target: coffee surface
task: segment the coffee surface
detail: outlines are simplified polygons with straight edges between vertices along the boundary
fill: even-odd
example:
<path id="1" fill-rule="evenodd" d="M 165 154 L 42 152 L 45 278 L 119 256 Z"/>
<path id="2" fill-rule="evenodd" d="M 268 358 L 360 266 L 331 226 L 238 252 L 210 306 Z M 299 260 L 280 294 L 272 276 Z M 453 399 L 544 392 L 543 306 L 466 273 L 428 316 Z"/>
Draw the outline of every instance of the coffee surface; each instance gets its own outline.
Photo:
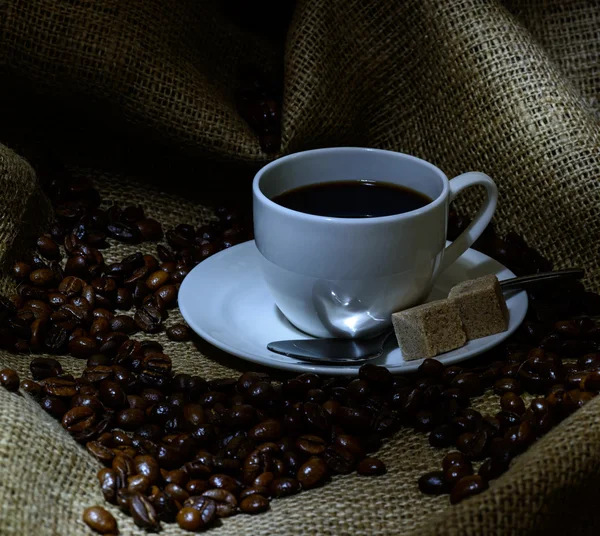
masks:
<path id="1" fill-rule="evenodd" d="M 326 182 L 307 185 L 289 190 L 272 198 L 273 201 L 286 208 L 313 215 L 344 218 L 365 218 L 386 216 L 405 213 L 424 207 L 433 200 L 421 193 L 403 186 L 382 181 L 362 180 L 347 180 L 349 181 Z"/>

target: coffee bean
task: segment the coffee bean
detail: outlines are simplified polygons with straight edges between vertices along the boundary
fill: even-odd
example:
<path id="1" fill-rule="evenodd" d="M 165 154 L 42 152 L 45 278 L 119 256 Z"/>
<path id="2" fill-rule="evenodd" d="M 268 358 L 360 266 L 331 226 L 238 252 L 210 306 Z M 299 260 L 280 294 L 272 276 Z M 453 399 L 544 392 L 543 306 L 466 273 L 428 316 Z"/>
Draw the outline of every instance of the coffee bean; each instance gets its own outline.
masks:
<path id="1" fill-rule="evenodd" d="M 95 340 L 89 337 L 81 336 L 72 339 L 68 344 L 68 351 L 75 357 L 79 358 L 86 359 L 92 355 L 98 350 L 97 345 Z"/>
<path id="2" fill-rule="evenodd" d="M 444 478 L 444 473 L 440 471 L 435 471 L 433 472 L 427 473 L 420 477 L 418 481 L 418 486 L 421 492 L 427 494 L 434 495 L 438 495 L 442 494 L 446 492 L 446 484 Z"/>
<path id="3" fill-rule="evenodd" d="M 429 435 L 428 439 L 431 446 L 438 448 L 448 447 L 454 444 L 456 440 L 456 433 L 455 429 L 452 425 L 448 424 L 443 424 L 433 429 Z"/>
<path id="4" fill-rule="evenodd" d="M 20 383 L 19 377 L 16 371 L 7 368 L 0 371 L 0 385 L 9 391 L 18 391 Z"/>
<path id="5" fill-rule="evenodd" d="M 159 288 L 164 285 L 168 282 L 170 277 L 169 273 L 162 270 L 158 270 L 149 275 L 150 276 L 146 279 L 145 283 L 149 290 L 155 291 Z"/>
<path id="6" fill-rule="evenodd" d="M 141 455 L 135 457 L 133 461 L 135 465 L 135 472 L 144 476 L 148 478 L 151 485 L 157 482 L 161 479 L 161 475 L 159 465 L 157 461 L 154 457 L 145 455 Z"/>
<path id="7" fill-rule="evenodd" d="M 66 397 L 72 397 L 77 394 L 77 384 L 73 379 L 58 377 L 51 377 L 46 379 L 43 384 L 44 390 L 49 396 Z"/>
<path id="8" fill-rule="evenodd" d="M 494 383 L 494 393 L 500 396 L 508 392 L 512 392 L 518 395 L 521 393 L 521 387 L 519 383 L 516 379 L 512 378 L 501 378 Z"/>
<path id="9" fill-rule="evenodd" d="M 447 471 L 449 467 L 456 465 L 466 466 L 470 468 L 472 473 L 472 466 L 471 461 L 466 458 L 465 455 L 459 452 L 454 451 L 447 454 L 443 459 L 442 463 L 442 467 L 443 471 Z"/>
<path id="10" fill-rule="evenodd" d="M 140 427 L 144 422 L 144 412 L 140 409 L 135 409 L 129 408 L 121 411 L 117 414 L 116 421 L 116 425 L 125 430 L 134 430 Z"/>
<path id="11" fill-rule="evenodd" d="M 513 392 L 505 392 L 501 397 L 501 406 L 504 411 L 511 412 L 521 416 L 525 411 L 525 405 L 522 398 L 518 395 Z"/>
<path id="12" fill-rule="evenodd" d="M 116 519 L 105 509 L 99 506 L 93 506 L 85 509 L 83 513 L 83 521 L 93 530 L 101 534 L 117 534 L 118 531 Z"/>
<path id="13" fill-rule="evenodd" d="M 235 495 L 239 494 L 241 487 L 239 483 L 235 479 L 228 475 L 222 474 L 214 474 L 209 478 L 208 482 L 212 488 L 224 489 L 234 494 Z"/>
<path id="14" fill-rule="evenodd" d="M 32 380 L 26 379 L 21 382 L 21 389 L 27 393 L 31 396 L 36 399 L 40 399 L 42 395 L 43 390 L 41 385 Z"/>
<path id="15" fill-rule="evenodd" d="M 473 474 L 472 466 L 465 464 L 454 464 L 449 467 L 444 473 L 444 480 L 446 484 L 448 489 L 452 489 L 457 482 L 462 478 Z"/>
<path id="16" fill-rule="evenodd" d="M 136 323 L 132 317 L 125 315 L 116 315 L 109 321 L 109 325 L 111 330 L 128 334 L 134 333 L 138 331 L 138 327 Z"/>
<path id="17" fill-rule="evenodd" d="M 160 524 L 154 507 L 150 500 L 142 494 L 138 492 L 134 492 L 130 497 L 128 502 L 129 512 L 133 519 L 136 525 L 149 530 L 156 531 L 160 530 Z"/>
<path id="18" fill-rule="evenodd" d="M 488 486 L 486 481 L 479 475 L 470 475 L 462 478 L 456 483 L 452 489 L 450 496 L 450 504 L 456 504 L 469 497 L 480 493 L 486 490 Z"/>
<path id="19" fill-rule="evenodd" d="M 61 399 L 55 396 L 48 396 L 43 398 L 40 405 L 47 412 L 55 417 L 60 418 L 68 411 L 68 407 L 66 403 Z"/>
<path id="20" fill-rule="evenodd" d="M 216 515 L 220 518 L 228 517 L 236 513 L 238 504 L 237 500 L 233 494 L 226 490 L 222 489 L 211 489 L 203 492 L 202 496 L 213 499 L 216 505 Z"/>
<path id="21" fill-rule="evenodd" d="M 366 458 L 360 462 L 357 469 L 358 474 L 366 476 L 382 475 L 386 473 L 387 469 L 383 461 L 377 458 Z"/>
<path id="22" fill-rule="evenodd" d="M 186 325 L 181 323 L 177 323 L 169 327 L 166 332 L 169 339 L 176 341 L 185 341 L 189 340 L 191 336 L 190 330 Z"/>
<path id="23" fill-rule="evenodd" d="M 37 287 L 47 287 L 51 285 L 54 281 L 54 273 L 51 269 L 47 268 L 39 268 L 31 272 L 29 276 L 29 280 Z"/>
<path id="24" fill-rule="evenodd" d="M 196 530 L 201 529 L 204 527 L 208 527 L 216 521 L 217 515 L 217 504 L 212 498 L 204 496 L 194 496 L 185 501 L 184 508 L 191 508 L 200 513 L 201 519 L 201 525 Z"/>
<path id="25" fill-rule="evenodd" d="M 441 377 L 444 371 L 444 365 L 439 361 L 435 359 L 430 358 L 426 358 L 421 364 L 418 369 L 418 373 L 422 376 L 426 377 L 439 378 Z"/>
<path id="26" fill-rule="evenodd" d="M 15 279 L 19 280 L 23 280 L 28 279 L 32 269 L 31 265 L 25 262 L 19 261 L 13 265 L 12 270 L 12 274 Z"/>
<path id="27" fill-rule="evenodd" d="M 144 218 L 136 221 L 135 224 L 139 231 L 144 241 L 156 241 L 160 240 L 163 236 L 163 232 L 161 224 L 157 221 L 151 218 Z"/>
<path id="28" fill-rule="evenodd" d="M 80 406 L 72 408 L 67 412 L 64 415 L 62 419 L 62 425 L 69 433 L 74 434 L 88 430 L 96 423 L 96 413 L 89 407 Z"/>
<path id="29" fill-rule="evenodd" d="M 271 493 L 276 497 L 283 497 L 295 494 L 300 491 L 300 485 L 298 481 L 294 478 L 286 478 L 279 478 L 273 481 L 270 487 Z"/>
<path id="30" fill-rule="evenodd" d="M 268 499 L 263 496 L 259 494 L 252 494 L 247 496 L 241 501 L 240 506 L 240 510 L 244 513 L 253 515 L 264 512 L 269 509 L 270 505 Z"/>
<path id="31" fill-rule="evenodd" d="M 452 381 L 452 386 L 457 388 L 468 397 L 474 397 L 481 396 L 485 390 L 479 379 L 475 374 L 471 373 L 457 374 Z"/>
<path id="32" fill-rule="evenodd" d="M 320 458 L 316 457 L 312 457 L 299 468 L 296 477 L 298 481 L 304 489 L 308 489 L 322 485 L 328 476 L 328 471 L 326 463 Z"/>
<path id="33" fill-rule="evenodd" d="M 276 441 L 282 436 L 282 430 L 281 423 L 274 419 L 268 419 L 254 426 L 248 433 L 248 437 L 256 441 L 264 442 L 269 441 Z"/>
<path id="34" fill-rule="evenodd" d="M 93 441 L 86 443 L 86 448 L 90 454 L 103 464 L 110 465 L 115 455 L 113 451 L 109 448 L 97 441 Z"/>
<path id="35" fill-rule="evenodd" d="M 326 443 L 324 439 L 318 436 L 312 435 L 302 435 L 297 439 L 296 443 L 296 447 L 301 451 L 309 455 L 319 455 L 325 452 L 326 448 Z"/>
<path id="36" fill-rule="evenodd" d="M 41 255 L 47 259 L 52 260 L 60 260 L 60 253 L 58 245 L 53 239 L 47 236 L 40 236 L 37 241 L 37 248 Z"/>

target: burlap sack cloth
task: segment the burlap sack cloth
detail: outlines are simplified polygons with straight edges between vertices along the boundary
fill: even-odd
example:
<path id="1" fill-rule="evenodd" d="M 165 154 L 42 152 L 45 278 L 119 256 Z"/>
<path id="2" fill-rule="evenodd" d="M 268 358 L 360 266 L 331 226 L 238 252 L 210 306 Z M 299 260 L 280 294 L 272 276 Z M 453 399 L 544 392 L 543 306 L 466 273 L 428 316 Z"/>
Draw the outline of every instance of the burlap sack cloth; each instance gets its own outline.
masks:
<path id="1" fill-rule="evenodd" d="M 140 202 L 152 216 L 170 226 L 183 222 L 198 223 L 211 215 L 200 207 L 228 195 L 247 201 L 252 172 L 270 157 L 261 152 L 256 136 L 235 111 L 234 92 L 239 73 L 250 66 L 276 73 L 283 66 L 282 153 L 328 145 L 366 145 L 399 150 L 430 159 L 451 176 L 472 169 L 488 172 L 498 183 L 501 196 L 496 222 L 500 230 L 516 229 L 560 267 L 578 265 L 587 268 L 589 288 L 600 290 L 598 253 L 600 177 L 598 112 L 599 6 L 593 1 L 414 0 L 406 1 L 303 0 L 297 3 L 286 32 L 288 9 L 275 2 L 223 2 L 215 0 L 6 0 L 0 3 L 0 139 L 36 164 L 48 156 L 68 164 L 71 174 L 93 177 L 105 198 Z M 336 477 L 329 486 L 273 503 L 271 512 L 255 517 L 241 515 L 226 520 L 213 534 L 452 534 L 597 533 L 600 525 L 600 401 L 596 399 L 563 423 L 515 461 L 510 471 L 492 484 L 489 491 L 451 508 L 446 497 L 421 496 L 415 484 L 420 473 L 437 468 L 444 452 L 430 448 L 424 435 L 402 430 L 380 453 L 390 471 L 380 478 Z M 0 534 L 89 534 L 80 517 L 84 506 L 104 503 L 95 480 L 98 464 L 32 401 L 0 389 Z M 0 261 L 4 270 L 49 218 L 49 206 L 40 193 L 33 169 L 11 150 L 0 147 Z M 176 368 L 211 378 L 236 375 L 250 366 L 206 346 L 171 342 L 159 335 Z M 0 354 L 0 366 L 11 366 L 27 377 L 28 357 Z M 131 521 L 111 506 L 123 534 L 142 534 Z M 132 249 L 117 245 L 105 254 L 111 262 Z M 64 368 L 78 374 L 84 363 L 62 357 Z M 477 405 L 498 411 L 498 399 L 488 394 Z M 2 277 L 0 291 L 10 291 L 10 280 Z M 467 197 L 461 206 L 471 210 L 475 199 Z M 180 533 L 174 525 L 164 525 L 166 534 Z M 181 189 L 185 196 L 160 191 Z"/>

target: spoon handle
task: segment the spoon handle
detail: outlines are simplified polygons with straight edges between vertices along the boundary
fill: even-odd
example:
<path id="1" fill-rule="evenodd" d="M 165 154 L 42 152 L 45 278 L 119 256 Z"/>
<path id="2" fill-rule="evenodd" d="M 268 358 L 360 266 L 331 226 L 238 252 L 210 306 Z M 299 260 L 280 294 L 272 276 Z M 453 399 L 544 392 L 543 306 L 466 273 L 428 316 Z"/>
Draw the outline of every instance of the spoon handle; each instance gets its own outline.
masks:
<path id="1" fill-rule="evenodd" d="M 503 291 L 516 290 L 523 290 L 536 287 L 538 286 L 565 280 L 576 280 L 584 277 L 584 270 L 580 268 L 574 268 L 570 269 L 567 269 L 512 278 L 507 280 L 501 281 L 500 285 Z"/>

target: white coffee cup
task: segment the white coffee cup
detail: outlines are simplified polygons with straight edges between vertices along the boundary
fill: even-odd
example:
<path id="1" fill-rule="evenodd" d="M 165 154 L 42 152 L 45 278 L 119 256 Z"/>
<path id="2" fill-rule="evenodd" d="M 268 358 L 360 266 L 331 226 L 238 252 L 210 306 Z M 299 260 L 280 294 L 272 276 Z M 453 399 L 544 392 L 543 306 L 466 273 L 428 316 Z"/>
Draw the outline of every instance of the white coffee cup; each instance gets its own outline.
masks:
<path id="1" fill-rule="evenodd" d="M 255 176 L 253 184 L 254 232 L 264 278 L 277 306 L 289 321 L 299 329 L 313 336 L 354 338 L 374 335 L 391 326 L 391 313 L 416 305 L 427 297 L 437 277 L 473 244 L 491 220 L 497 203 L 497 186 L 487 175 L 479 172 L 468 172 L 450 180 L 434 165 L 416 157 L 396 152 L 375 149 L 344 147 L 305 151 L 280 158 L 263 167 Z M 291 189 L 316 183 L 356 180 L 378 180 L 404 186 L 428 196 L 433 201 L 420 209 L 395 215 L 369 218 L 342 218 L 311 215 L 283 207 L 271 199 Z M 450 246 L 445 247 L 449 204 L 463 189 L 475 185 L 485 186 L 486 199 L 472 223 Z"/>

